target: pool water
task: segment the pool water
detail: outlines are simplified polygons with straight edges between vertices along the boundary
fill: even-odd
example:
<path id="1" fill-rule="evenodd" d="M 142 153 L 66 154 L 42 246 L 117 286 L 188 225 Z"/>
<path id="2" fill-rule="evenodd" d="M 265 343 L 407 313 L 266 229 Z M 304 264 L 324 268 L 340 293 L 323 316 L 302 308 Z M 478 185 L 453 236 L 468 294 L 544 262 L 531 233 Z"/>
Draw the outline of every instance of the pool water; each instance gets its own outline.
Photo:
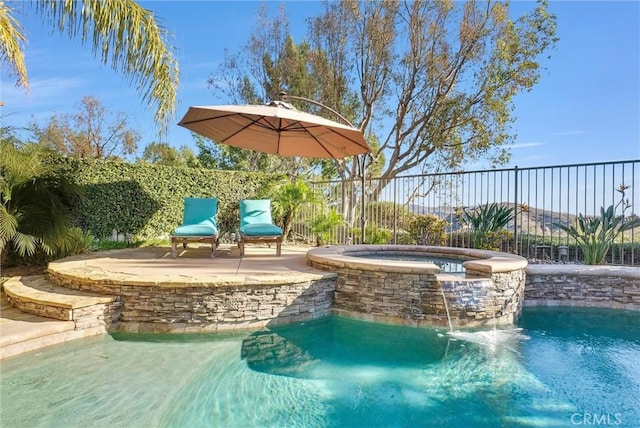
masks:
<path id="1" fill-rule="evenodd" d="M 5 427 L 406 427 L 561 427 L 599 425 L 637 427 L 640 422 L 640 312 L 571 308 L 526 308 L 518 324 L 520 330 L 471 332 L 454 339 L 445 329 L 421 329 L 382 325 L 335 317 L 252 332 L 210 335 L 113 335 L 80 340 L 4 360 L 0 377 L 0 420 Z"/>
<path id="2" fill-rule="evenodd" d="M 347 255 L 371 259 L 406 261 L 414 261 L 434 264 L 440 268 L 442 273 L 459 274 L 463 274 L 466 272 L 463 265 L 464 260 L 448 257 L 441 257 L 429 255 L 428 253 L 393 251 L 376 251 L 368 253 L 366 252 L 354 253 L 347 253 Z"/>

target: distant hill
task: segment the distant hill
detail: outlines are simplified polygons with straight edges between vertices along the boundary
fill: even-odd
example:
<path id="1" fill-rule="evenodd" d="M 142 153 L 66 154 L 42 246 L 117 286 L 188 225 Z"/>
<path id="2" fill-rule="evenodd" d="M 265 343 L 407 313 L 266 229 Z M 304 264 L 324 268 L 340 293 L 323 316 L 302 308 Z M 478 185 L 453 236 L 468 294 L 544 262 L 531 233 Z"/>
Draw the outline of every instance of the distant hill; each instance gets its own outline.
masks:
<path id="1" fill-rule="evenodd" d="M 518 229 L 519 233 L 525 233 L 537 235 L 548 234 L 560 230 L 554 223 L 559 223 L 565 225 L 575 224 L 576 215 L 562 213 L 530 207 L 526 210 L 521 210 L 519 206 L 517 209 L 518 217 L 517 215 Z M 454 208 L 447 206 L 426 207 L 421 205 L 412 204 L 408 207 L 411 212 L 418 214 L 430 214 L 435 215 L 445 220 L 451 224 L 451 230 L 455 231 L 459 230 L 463 227 L 460 223 Z M 513 231 L 513 222 L 509 225 L 509 229 Z M 513 208 L 513 203 L 506 204 Z"/>

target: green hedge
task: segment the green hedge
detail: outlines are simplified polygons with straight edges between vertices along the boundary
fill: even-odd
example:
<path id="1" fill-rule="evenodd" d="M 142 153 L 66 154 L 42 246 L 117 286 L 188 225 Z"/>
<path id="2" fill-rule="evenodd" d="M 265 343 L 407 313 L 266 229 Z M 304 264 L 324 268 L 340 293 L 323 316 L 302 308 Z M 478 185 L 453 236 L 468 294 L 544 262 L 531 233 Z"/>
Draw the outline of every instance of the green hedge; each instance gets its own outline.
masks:
<path id="1" fill-rule="evenodd" d="M 74 203 L 74 213 L 78 227 L 89 230 L 98 238 L 109 238 L 114 230 L 132 235 L 133 240 L 142 240 L 166 237 L 182 220 L 184 197 L 216 197 L 219 201 L 218 221 L 222 233 L 235 231 L 238 226 L 238 203 L 239 199 L 257 197 L 275 179 L 275 175 L 234 171 L 224 171 L 143 164 L 133 164 L 115 161 L 64 158 L 56 160 L 67 176 L 83 188 L 83 198 Z"/>

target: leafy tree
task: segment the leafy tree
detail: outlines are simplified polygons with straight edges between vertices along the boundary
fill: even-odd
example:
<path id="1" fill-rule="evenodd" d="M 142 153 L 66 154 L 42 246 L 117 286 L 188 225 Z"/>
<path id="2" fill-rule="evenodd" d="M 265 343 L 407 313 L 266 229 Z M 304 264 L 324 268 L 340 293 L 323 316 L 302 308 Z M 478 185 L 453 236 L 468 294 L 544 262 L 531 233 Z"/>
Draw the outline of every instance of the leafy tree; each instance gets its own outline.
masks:
<path id="1" fill-rule="evenodd" d="M 49 255 L 67 251 L 74 241 L 75 232 L 72 228 L 72 217 L 70 209 L 70 201 L 81 194 L 76 185 L 68 181 L 48 159 L 54 154 L 34 144 L 19 146 L 15 145 L 15 138 L 10 135 L 10 130 L 3 128 L 0 143 L 0 245 L 1 261 L 5 261 L 11 251 L 22 257 L 34 255 L 40 250 Z"/>
<path id="2" fill-rule="evenodd" d="M 126 113 L 120 112 L 111 115 L 98 99 L 86 95 L 82 99 L 77 113 L 70 115 L 53 115 L 44 127 L 35 122 L 31 126 L 39 144 L 55 150 L 63 155 L 81 158 L 87 158 L 104 159 L 130 155 L 136 152 L 137 144 L 141 137 L 138 131 L 130 128 Z"/>
<path id="3" fill-rule="evenodd" d="M 256 19 L 254 30 L 244 49 L 233 54 L 225 50 L 224 63 L 216 75 L 211 76 L 208 80 L 209 86 L 228 97 L 233 104 L 264 104 L 272 100 L 277 93 L 285 88 L 291 88 L 292 93 L 311 96 L 318 91 L 315 79 L 310 75 L 308 66 L 310 51 L 309 46 L 303 41 L 300 45 L 296 45 L 289 33 L 289 23 L 282 5 L 277 16 L 273 21 L 268 16 L 266 6 L 263 4 Z M 211 156 L 220 169 L 279 172 L 297 178 L 304 170 L 310 171 L 322 163 L 317 160 L 279 156 L 223 145 L 217 145 L 214 141 L 196 138 L 196 144 L 205 156 Z M 306 110 L 308 106 L 295 104 L 295 107 Z"/>
<path id="4" fill-rule="evenodd" d="M 422 245 L 444 245 L 446 241 L 446 229 L 449 225 L 449 223 L 435 215 L 431 214 L 426 214 L 424 215 L 416 215 L 410 220 L 407 229 L 408 235 L 412 241 L 411 243 Z"/>
<path id="5" fill-rule="evenodd" d="M 393 232 L 388 229 L 380 227 L 374 222 L 369 222 L 365 229 L 365 237 L 364 242 L 361 238 L 362 234 L 362 230 L 359 228 L 352 228 L 351 231 L 352 236 L 355 238 L 355 243 L 364 244 L 378 244 L 383 245 L 391 243 Z"/>
<path id="6" fill-rule="evenodd" d="M 316 246 L 320 247 L 326 244 L 330 243 L 331 233 L 339 227 L 344 225 L 344 220 L 341 214 L 333 208 L 328 209 L 324 206 L 323 212 L 312 221 L 311 228 L 316 236 Z"/>
<path id="7" fill-rule="evenodd" d="M 326 2 L 324 12 L 309 21 L 308 38 L 297 45 L 299 62 L 291 61 L 286 52 L 293 52 L 283 12 L 268 26 L 261 25 L 251 37 L 247 50 L 243 51 L 246 62 L 231 57 L 209 82 L 219 89 L 225 86 L 232 101 L 268 101 L 281 91 L 313 99 L 333 108 L 361 129 L 371 144 L 380 172 L 378 180 L 365 190 L 365 198 L 376 200 L 390 180 L 404 172 L 432 172 L 459 167 L 468 161 L 485 158 L 499 164 L 509 158 L 504 147 L 516 137 L 511 131 L 514 96 L 533 87 L 540 79 L 539 57 L 555 45 L 555 17 L 548 12 L 546 1 L 540 1 L 533 10 L 515 19 L 510 18 L 509 2 L 481 1 L 394 1 L 362 2 L 347 0 L 339 2 Z M 361 173 L 355 160 L 333 160 L 333 174 L 344 180 L 357 178 Z M 295 104 L 298 108 L 325 115 L 314 107 Z M 345 207 L 353 211 L 356 205 L 352 200 Z M 380 158 L 384 154 L 384 166 L 380 167 Z"/>
<path id="8" fill-rule="evenodd" d="M 28 90 L 29 83 L 23 48 L 26 39 L 19 21 L 15 17 L 18 11 L 17 4 L 34 7 L 52 29 L 65 33 L 72 38 L 79 38 L 83 43 L 91 41 L 93 54 L 100 55 L 102 63 L 111 65 L 114 70 L 121 72 L 134 83 L 145 104 L 155 105 L 155 119 L 163 132 L 167 130 L 175 110 L 175 101 L 178 84 L 178 64 L 166 41 L 169 34 L 167 30 L 159 25 L 153 12 L 142 7 L 132 0 L 109 1 L 105 0 L 66 1 L 48 0 L 26 0 L 22 2 L 0 2 L 0 55 L 3 63 L 7 63 L 10 75 L 17 76 L 17 84 Z"/>
<path id="9" fill-rule="evenodd" d="M 373 221 L 380 227 L 391 230 L 396 229 L 406 229 L 408 221 L 413 217 L 413 215 L 406 206 L 403 205 L 385 201 L 368 201 L 365 206 L 365 215 Z M 360 216 L 361 207 L 357 207 L 355 215 Z"/>
<path id="10" fill-rule="evenodd" d="M 215 144 L 213 141 L 200 135 L 193 133 L 195 144 L 198 149 L 197 160 L 202 167 L 212 169 L 227 170 L 256 171 L 280 173 L 285 173 L 291 176 L 298 176 L 302 166 L 296 162 L 295 158 L 280 157 L 250 150 L 241 149 L 233 146 Z"/>
<path id="11" fill-rule="evenodd" d="M 168 143 L 159 143 L 155 142 L 149 144 L 146 146 L 140 159 L 141 161 L 151 163 L 168 166 L 186 166 L 195 167 L 199 166 L 199 162 L 193 151 L 188 146 L 183 146 L 178 149 L 169 145 Z"/>

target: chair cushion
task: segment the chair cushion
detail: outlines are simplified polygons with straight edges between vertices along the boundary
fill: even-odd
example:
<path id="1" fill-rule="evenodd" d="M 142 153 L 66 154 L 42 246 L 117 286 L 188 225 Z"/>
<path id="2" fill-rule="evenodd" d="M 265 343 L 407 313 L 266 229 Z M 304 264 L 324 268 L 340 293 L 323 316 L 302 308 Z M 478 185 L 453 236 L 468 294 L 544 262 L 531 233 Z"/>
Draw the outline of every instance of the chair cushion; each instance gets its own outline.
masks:
<path id="1" fill-rule="evenodd" d="M 281 228 L 273 224 L 267 223 L 257 223 L 255 224 L 249 224 L 245 225 L 240 228 L 240 233 L 249 236 L 280 236 L 283 232 Z"/>
<path id="2" fill-rule="evenodd" d="M 249 224 L 268 224 L 273 223 L 272 218 L 270 200 L 268 199 L 262 199 L 252 200 L 246 199 L 240 201 L 240 224 L 241 228 Z"/>
<path id="3" fill-rule="evenodd" d="M 182 225 L 176 228 L 172 233 L 173 236 L 213 236 L 217 235 L 218 231 L 213 225 L 209 224 L 195 224 L 191 225 Z"/>
<path id="4" fill-rule="evenodd" d="M 218 202 L 216 198 L 188 198 L 184 198 L 184 204 L 183 225 L 200 224 L 208 222 L 213 222 L 215 227 L 215 221 L 217 210 Z"/>

